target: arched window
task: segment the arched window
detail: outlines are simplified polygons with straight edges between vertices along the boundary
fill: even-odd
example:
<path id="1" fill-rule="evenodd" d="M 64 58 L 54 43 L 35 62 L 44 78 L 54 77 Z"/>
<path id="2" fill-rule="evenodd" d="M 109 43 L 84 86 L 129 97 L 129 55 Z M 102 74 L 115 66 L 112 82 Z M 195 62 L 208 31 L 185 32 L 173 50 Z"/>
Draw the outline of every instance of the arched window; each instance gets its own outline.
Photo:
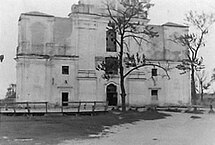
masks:
<path id="1" fill-rule="evenodd" d="M 115 84 L 111 84 L 109 85 L 108 85 L 106 89 L 107 97 L 108 105 L 111 106 L 117 106 L 117 101 L 118 103 L 117 98 L 117 86 L 113 85 Z"/>
<path id="2" fill-rule="evenodd" d="M 106 32 L 106 51 L 109 52 L 116 52 L 116 32 L 114 30 L 110 29 L 109 28 Z"/>

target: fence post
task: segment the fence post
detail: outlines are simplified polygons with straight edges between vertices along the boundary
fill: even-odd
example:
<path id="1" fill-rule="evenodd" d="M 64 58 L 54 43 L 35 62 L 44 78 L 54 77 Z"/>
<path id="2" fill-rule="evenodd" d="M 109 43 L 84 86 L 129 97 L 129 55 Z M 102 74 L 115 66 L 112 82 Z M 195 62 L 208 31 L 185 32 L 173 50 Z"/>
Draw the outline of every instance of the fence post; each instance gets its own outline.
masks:
<path id="1" fill-rule="evenodd" d="M 63 104 L 62 102 L 61 111 L 63 115 Z"/>
<path id="2" fill-rule="evenodd" d="M 94 112 L 96 107 L 96 102 L 94 100 L 94 103 L 92 107 L 92 112 Z"/>
<path id="3" fill-rule="evenodd" d="M 2 105 L 0 101 L 0 128 L 1 126 L 1 122 L 2 110 L 1 111 Z"/>
<path id="4" fill-rule="evenodd" d="M 108 102 L 107 100 L 105 106 L 104 111 L 106 112 L 108 108 Z"/>
<path id="5" fill-rule="evenodd" d="M 81 102 L 79 102 L 78 110 L 78 114 L 80 112 Z"/>
<path id="6" fill-rule="evenodd" d="M 46 108 L 46 115 L 48 112 L 48 105 L 47 107 L 48 102 L 45 102 Z"/>
<path id="7" fill-rule="evenodd" d="M 213 106 L 214 105 L 210 104 L 210 108 L 209 113 L 214 113 Z"/>
<path id="8" fill-rule="evenodd" d="M 25 102 L 27 103 L 27 110 L 29 115 L 30 115 L 30 111 L 29 102 Z"/>
<path id="9" fill-rule="evenodd" d="M 87 103 L 85 103 L 84 106 L 84 110 L 86 110 Z"/>
<path id="10" fill-rule="evenodd" d="M 13 105 L 14 115 L 16 115 L 16 110 L 15 105 Z"/>

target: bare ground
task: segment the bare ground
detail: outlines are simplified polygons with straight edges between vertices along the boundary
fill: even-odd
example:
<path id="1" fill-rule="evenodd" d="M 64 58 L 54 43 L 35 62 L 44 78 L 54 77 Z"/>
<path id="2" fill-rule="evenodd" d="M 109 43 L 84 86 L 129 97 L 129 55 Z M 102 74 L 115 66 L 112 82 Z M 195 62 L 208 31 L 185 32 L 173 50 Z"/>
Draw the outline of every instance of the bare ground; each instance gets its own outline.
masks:
<path id="1" fill-rule="evenodd" d="M 127 123 L 131 124 L 137 121 L 144 120 L 152 120 L 163 119 L 170 115 L 163 113 L 151 112 L 145 111 L 147 112 L 138 112 L 130 111 L 126 113 L 115 112 L 111 112 L 94 116 L 63 116 L 59 115 L 37 116 L 33 116 L 29 117 L 25 116 L 8 116 L 0 115 L 0 145 L 49 145 L 47 144 L 53 145 L 61 143 L 66 144 L 74 144 L 67 140 L 87 140 L 91 136 L 100 134 L 104 136 L 105 134 L 111 132 L 101 132 L 108 129 L 112 126 L 116 126 Z"/>
<path id="2" fill-rule="evenodd" d="M 98 138 L 83 140 L 67 140 L 58 145 L 215 145 L 215 114 L 210 114 L 206 113 L 202 114 L 178 113 L 170 112 L 171 116 L 167 117 L 166 119 L 156 120 L 144 120 L 138 121 L 132 124 L 126 124 L 119 126 L 114 126 L 107 130 L 107 134 Z"/>

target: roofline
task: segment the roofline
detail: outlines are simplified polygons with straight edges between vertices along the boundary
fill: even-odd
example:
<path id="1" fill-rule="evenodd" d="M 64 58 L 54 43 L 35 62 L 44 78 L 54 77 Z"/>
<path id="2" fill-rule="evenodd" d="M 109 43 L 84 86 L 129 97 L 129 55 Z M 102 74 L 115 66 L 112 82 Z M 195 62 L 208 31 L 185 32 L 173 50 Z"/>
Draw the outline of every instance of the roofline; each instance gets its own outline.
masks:
<path id="1" fill-rule="evenodd" d="M 189 26 L 177 24 L 173 25 L 175 24 L 162 24 L 164 25 L 160 25 L 163 26 L 176 27 L 180 27 L 185 28 L 189 27 Z"/>
<path id="2" fill-rule="evenodd" d="M 156 24 L 148 24 L 146 25 L 153 26 L 162 27 L 162 25 Z"/>
<path id="3" fill-rule="evenodd" d="M 25 13 L 21 13 L 21 15 L 35 16 L 46 17 L 54 17 L 56 16 L 45 14 L 35 14 Z"/>
<path id="4" fill-rule="evenodd" d="M 72 17 L 70 16 L 74 14 L 77 15 L 77 14 L 84 15 L 95 16 L 99 17 L 110 18 L 110 16 L 101 14 L 93 13 L 80 12 L 74 13 L 72 12 L 67 15 L 70 17 Z M 144 18 L 134 17 L 132 18 L 135 19 L 141 19 L 141 20 Z M 146 18 L 144 20 L 148 21 L 151 19 Z M 114 15 L 113 17 L 115 17 Z"/>

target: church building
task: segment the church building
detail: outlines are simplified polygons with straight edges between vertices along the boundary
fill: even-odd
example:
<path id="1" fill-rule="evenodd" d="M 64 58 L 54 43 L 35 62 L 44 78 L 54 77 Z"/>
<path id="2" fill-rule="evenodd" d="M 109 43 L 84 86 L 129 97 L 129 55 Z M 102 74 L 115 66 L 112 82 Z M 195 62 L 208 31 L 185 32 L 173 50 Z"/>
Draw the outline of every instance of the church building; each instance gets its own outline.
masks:
<path id="1" fill-rule="evenodd" d="M 103 61 L 112 61 L 119 51 L 117 45 L 113 42 L 113 38 L 117 37 L 117 34 L 106 29 L 111 18 L 103 17 L 105 10 L 100 0 L 80 0 L 78 4 L 74 4 L 71 8 L 71 13 L 66 17 L 58 17 L 40 12 L 33 11 L 21 14 L 18 25 L 18 44 L 16 57 L 17 85 L 16 102 L 27 101 L 39 102 L 46 101 L 50 104 L 57 105 L 68 105 L 61 102 L 66 101 L 108 101 L 110 106 L 121 106 L 120 88 L 118 70 L 112 70 L 115 75 L 111 78 L 107 80 L 102 77 L 103 72 L 96 69 L 97 65 Z M 126 94 L 126 105 L 137 105 L 141 106 L 155 103 L 161 106 L 166 105 L 185 105 L 190 103 L 190 73 L 183 74 L 175 67 L 179 64 L 186 58 L 187 50 L 186 48 L 172 41 L 175 35 L 180 35 L 188 32 L 188 27 L 186 26 L 169 22 L 162 25 L 152 25 L 148 24 L 149 20 L 146 15 L 137 20 L 152 26 L 154 31 L 158 32 L 159 36 L 151 39 L 149 44 L 145 43 L 142 51 L 150 61 L 168 68 L 168 72 L 170 79 L 166 76 L 164 71 L 155 67 L 145 67 L 132 72 L 125 80 Z M 120 4 L 116 2 L 116 7 Z"/>

